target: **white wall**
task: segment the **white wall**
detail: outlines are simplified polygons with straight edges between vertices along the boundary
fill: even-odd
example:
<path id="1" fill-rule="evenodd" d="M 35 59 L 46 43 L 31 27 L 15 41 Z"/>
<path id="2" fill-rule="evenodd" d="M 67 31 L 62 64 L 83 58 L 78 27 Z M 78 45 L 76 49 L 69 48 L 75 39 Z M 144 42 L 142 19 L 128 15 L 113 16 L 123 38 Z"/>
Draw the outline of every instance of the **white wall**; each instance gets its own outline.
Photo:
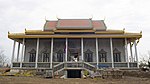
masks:
<path id="1" fill-rule="evenodd" d="M 90 49 L 93 53 L 93 62 L 96 62 L 96 39 L 83 39 L 83 52 L 84 52 L 88 49 Z M 33 49 L 37 50 L 36 49 L 37 45 L 37 39 L 25 39 L 25 55 L 24 59 L 26 59 L 23 61 L 28 62 L 29 60 L 29 52 Z M 99 50 L 104 49 L 107 53 L 107 61 L 110 62 L 111 62 L 110 46 L 110 39 L 100 39 L 99 37 L 98 42 L 98 50 L 101 51 Z M 121 61 L 123 62 L 127 61 L 125 59 L 125 54 L 124 39 L 112 39 L 113 43 L 113 49 L 117 48 L 121 53 Z M 53 54 L 53 56 L 56 56 L 56 52 L 59 50 L 63 50 L 65 55 L 65 40 L 67 39 L 54 39 Z M 51 39 L 40 39 L 39 48 L 39 59 L 41 59 L 41 54 L 40 54 L 43 50 L 47 49 L 48 52 L 51 53 L 50 51 L 51 45 Z M 68 46 L 77 46 L 77 48 L 81 48 L 81 39 L 68 39 Z M 69 43 L 72 42 L 74 43 Z"/>

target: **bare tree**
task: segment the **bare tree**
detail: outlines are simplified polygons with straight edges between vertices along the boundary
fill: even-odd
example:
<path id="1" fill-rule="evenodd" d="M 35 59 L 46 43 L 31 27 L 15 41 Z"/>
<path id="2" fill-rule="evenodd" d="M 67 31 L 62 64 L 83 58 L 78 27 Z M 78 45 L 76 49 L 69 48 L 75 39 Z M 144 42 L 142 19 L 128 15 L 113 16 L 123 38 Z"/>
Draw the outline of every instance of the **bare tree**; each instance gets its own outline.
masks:
<path id="1" fill-rule="evenodd" d="M 7 61 L 9 61 L 7 57 L 4 53 L 4 50 L 0 50 L 0 65 L 3 66 L 5 66 L 3 65 L 9 62 Z"/>
<path id="2" fill-rule="evenodd" d="M 140 63 L 140 67 L 145 66 L 146 66 L 150 67 L 150 51 L 148 51 L 147 54 L 139 55 L 141 56 L 140 60 L 141 59 Z"/>

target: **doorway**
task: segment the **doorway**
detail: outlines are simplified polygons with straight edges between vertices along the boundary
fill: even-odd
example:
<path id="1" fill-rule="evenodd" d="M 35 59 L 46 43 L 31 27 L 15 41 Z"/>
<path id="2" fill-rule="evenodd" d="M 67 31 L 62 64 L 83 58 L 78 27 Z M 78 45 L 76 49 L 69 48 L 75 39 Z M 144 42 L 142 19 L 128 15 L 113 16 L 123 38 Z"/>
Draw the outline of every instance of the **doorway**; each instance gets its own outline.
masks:
<path id="1" fill-rule="evenodd" d="M 67 70 L 67 78 L 81 78 L 81 70 Z"/>

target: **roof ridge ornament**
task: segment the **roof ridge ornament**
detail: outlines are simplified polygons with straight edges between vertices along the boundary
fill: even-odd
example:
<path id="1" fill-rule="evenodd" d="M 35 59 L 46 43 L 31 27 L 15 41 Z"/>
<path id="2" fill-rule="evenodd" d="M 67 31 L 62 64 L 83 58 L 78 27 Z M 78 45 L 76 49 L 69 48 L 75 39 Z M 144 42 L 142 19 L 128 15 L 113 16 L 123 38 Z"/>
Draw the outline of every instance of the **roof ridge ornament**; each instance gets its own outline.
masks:
<path id="1" fill-rule="evenodd" d="M 61 19 L 56 15 L 56 17 L 59 21 Z"/>
<path id="2" fill-rule="evenodd" d="M 125 28 L 123 28 L 123 33 L 125 33 Z"/>
<path id="3" fill-rule="evenodd" d="M 8 33 L 9 34 L 10 34 L 9 30 Z"/>
<path id="4" fill-rule="evenodd" d="M 123 31 L 125 31 L 125 28 L 123 28 Z"/>
<path id="5" fill-rule="evenodd" d="M 106 18 L 105 15 L 103 20 L 105 21 Z"/>
<path id="6" fill-rule="evenodd" d="M 140 34 L 142 34 L 142 31 L 140 31 Z"/>
<path id="7" fill-rule="evenodd" d="M 26 27 L 25 29 L 25 33 L 27 31 Z"/>
<path id="8" fill-rule="evenodd" d="M 47 21 L 46 16 L 45 17 L 45 21 Z"/>
<path id="9" fill-rule="evenodd" d="M 138 44 L 140 39 L 138 39 L 136 45 Z"/>
<path id="10" fill-rule="evenodd" d="M 93 19 L 93 15 L 91 13 L 91 17 L 88 19 L 92 20 Z"/>

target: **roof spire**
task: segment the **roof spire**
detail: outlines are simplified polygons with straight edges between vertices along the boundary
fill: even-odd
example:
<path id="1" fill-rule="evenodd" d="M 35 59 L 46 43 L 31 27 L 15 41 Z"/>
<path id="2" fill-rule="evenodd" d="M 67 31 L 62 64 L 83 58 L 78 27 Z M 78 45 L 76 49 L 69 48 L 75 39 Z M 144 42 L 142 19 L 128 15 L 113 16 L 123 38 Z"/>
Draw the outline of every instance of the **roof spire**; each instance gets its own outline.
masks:
<path id="1" fill-rule="evenodd" d="M 106 18 L 105 15 L 103 20 L 105 21 Z"/>
<path id="2" fill-rule="evenodd" d="M 59 20 L 60 19 L 56 14 L 56 18 Z"/>
<path id="3" fill-rule="evenodd" d="M 9 34 L 10 34 L 9 30 L 8 33 Z"/>
<path id="4" fill-rule="evenodd" d="M 46 19 L 46 15 L 45 17 L 45 21 L 48 21 Z"/>
<path id="5" fill-rule="evenodd" d="M 27 29 L 25 27 L 25 33 Z"/>
<path id="6" fill-rule="evenodd" d="M 123 32 L 125 33 L 125 28 L 123 28 Z"/>
<path id="7" fill-rule="evenodd" d="M 89 19 L 91 20 L 93 17 L 92 13 L 91 16 Z"/>
<path id="8" fill-rule="evenodd" d="M 140 34 L 142 34 L 142 31 L 140 31 Z"/>
<path id="9" fill-rule="evenodd" d="M 125 31 L 125 28 L 123 28 L 123 31 Z"/>

